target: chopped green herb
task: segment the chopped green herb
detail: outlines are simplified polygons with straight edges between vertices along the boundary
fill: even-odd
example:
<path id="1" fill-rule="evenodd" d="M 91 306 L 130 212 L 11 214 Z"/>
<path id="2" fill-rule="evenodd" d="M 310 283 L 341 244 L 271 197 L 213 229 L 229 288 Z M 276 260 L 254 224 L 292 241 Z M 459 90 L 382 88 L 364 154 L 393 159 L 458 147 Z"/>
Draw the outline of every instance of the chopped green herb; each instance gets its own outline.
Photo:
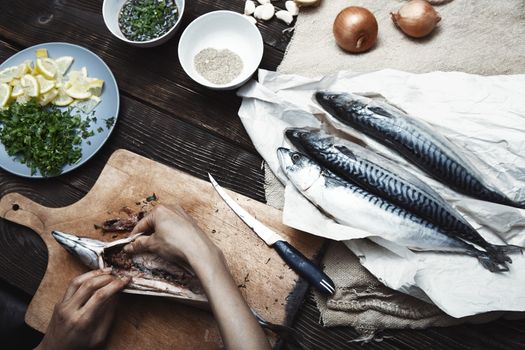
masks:
<path id="1" fill-rule="evenodd" d="M 178 9 L 174 0 L 127 0 L 124 4 L 119 13 L 119 26 L 122 33 L 126 38 L 136 41 L 147 41 L 161 36 L 170 30 L 176 24 L 178 17 Z"/>
<path id="2" fill-rule="evenodd" d="M 99 133 L 103 132 L 103 128 L 102 127 L 98 127 L 97 129 L 97 133 Z"/>
<path id="3" fill-rule="evenodd" d="M 106 126 L 107 129 L 109 129 L 114 125 L 115 121 L 115 117 L 109 117 L 111 118 L 104 119 Z"/>
<path id="4" fill-rule="evenodd" d="M 151 194 L 153 195 L 147 197 L 146 200 L 146 202 L 156 201 L 157 199 L 157 197 L 155 193 Z"/>
<path id="5" fill-rule="evenodd" d="M 93 131 L 88 131 L 90 120 L 83 120 L 79 114 L 71 114 L 71 111 L 63 111 L 54 105 L 42 106 L 33 100 L 24 104 L 14 103 L 7 109 L 0 111 L 0 140 L 5 147 L 8 154 L 17 158 L 22 164 L 26 164 L 31 170 L 31 175 L 35 174 L 38 169 L 43 176 L 52 176 L 60 174 L 64 165 L 76 163 L 81 157 L 81 146 L 82 140 L 93 135 Z"/>

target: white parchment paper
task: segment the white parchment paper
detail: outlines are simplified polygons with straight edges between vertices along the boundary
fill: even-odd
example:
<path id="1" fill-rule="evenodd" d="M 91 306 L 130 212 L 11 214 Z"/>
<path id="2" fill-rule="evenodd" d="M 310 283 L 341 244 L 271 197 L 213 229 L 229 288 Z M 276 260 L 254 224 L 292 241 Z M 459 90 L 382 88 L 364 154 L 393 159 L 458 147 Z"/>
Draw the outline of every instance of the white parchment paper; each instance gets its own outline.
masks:
<path id="1" fill-rule="evenodd" d="M 381 239 L 361 239 L 372 235 L 368 232 L 338 224 L 325 216 L 296 190 L 281 171 L 275 151 L 280 146 L 290 146 L 282 133 L 287 127 L 296 126 L 321 127 L 342 135 L 338 130 L 340 126 L 326 123 L 327 116 L 312 98 L 314 91 L 322 89 L 360 93 L 376 93 L 411 114 L 428 122 L 440 133 L 449 138 L 490 183 L 516 201 L 525 201 L 525 75 L 497 76 L 481 76 L 455 72 L 438 72 L 423 74 L 415 74 L 392 70 L 363 74 L 343 72 L 317 79 L 260 70 L 259 82 L 251 81 L 238 92 L 243 99 L 239 115 L 256 148 L 279 179 L 286 184 L 283 220 L 285 224 L 316 235 L 342 241 L 361 259 L 361 263 L 387 286 L 434 303 L 451 316 L 460 317 L 496 310 L 525 311 L 525 257 L 513 254 L 509 272 L 496 274 L 485 270 L 475 258 L 450 254 L 430 253 L 414 253 L 405 248 Z M 525 210 L 476 200 L 457 193 L 429 177 L 384 146 L 355 131 L 350 131 L 353 137 L 358 137 L 372 150 L 395 161 L 427 182 L 467 218 L 469 222 L 490 242 L 501 244 L 505 241 L 510 244 L 525 246 Z"/>

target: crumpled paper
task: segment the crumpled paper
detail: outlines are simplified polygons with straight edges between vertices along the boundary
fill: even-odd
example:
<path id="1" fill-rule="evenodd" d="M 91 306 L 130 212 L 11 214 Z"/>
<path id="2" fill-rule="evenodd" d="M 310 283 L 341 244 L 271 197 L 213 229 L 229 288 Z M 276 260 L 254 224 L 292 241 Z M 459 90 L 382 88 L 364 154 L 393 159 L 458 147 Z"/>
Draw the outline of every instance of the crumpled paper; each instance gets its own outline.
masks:
<path id="1" fill-rule="evenodd" d="M 455 72 L 438 72 L 423 74 L 414 74 L 392 70 L 361 74 L 350 72 L 342 72 L 317 79 L 259 70 L 259 82 L 251 81 L 237 92 L 243 99 L 239 115 L 256 148 L 274 173 L 286 185 L 283 221 L 287 225 L 319 236 L 342 241 L 359 257 L 362 264 L 383 283 L 389 287 L 433 303 L 453 317 L 463 317 L 490 311 L 525 311 L 525 294 L 521 291 L 525 282 L 525 256 L 513 255 L 509 273 L 492 273 L 483 268 L 475 258 L 453 254 L 433 253 L 416 253 L 381 238 L 361 239 L 372 236 L 369 232 L 338 224 L 325 216 L 296 190 L 280 169 L 276 154 L 277 147 L 291 147 L 283 133 L 287 127 L 297 126 L 321 127 L 333 131 L 339 129 L 349 132 L 348 128 L 326 123 L 327 116 L 312 98 L 313 92 L 320 89 L 368 94 L 379 94 L 395 105 L 431 124 L 437 131 L 449 138 L 490 183 L 516 201 L 525 201 L 525 75 L 497 76 L 481 76 Z M 349 131 L 354 137 L 358 137 L 372 150 L 396 162 L 419 177 L 431 186 L 456 208 L 488 241 L 501 244 L 503 240 L 510 244 L 525 246 L 525 210 L 476 200 L 457 193 L 429 177 L 386 147 L 355 131 Z"/>

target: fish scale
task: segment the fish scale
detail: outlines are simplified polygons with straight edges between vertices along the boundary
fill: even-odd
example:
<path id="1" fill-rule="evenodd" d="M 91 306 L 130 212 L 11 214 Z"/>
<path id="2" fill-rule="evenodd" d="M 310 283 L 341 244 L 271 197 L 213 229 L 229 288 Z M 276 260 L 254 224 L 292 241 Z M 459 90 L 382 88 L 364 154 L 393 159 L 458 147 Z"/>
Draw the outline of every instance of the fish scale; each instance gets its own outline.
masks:
<path id="1" fill-rule="evenodd" d="M 281 167 L 288 178 L 301 193 L 317 207 L 332 217 L 341 224 L 346 225 L 369 232 L 373 236 L 377 236 L 416 251 L 434 251 L 460 253 L 476 257 L 484 267 L 493 272 L 509 270 L 506 265 L 501 266 L 487 253 L 448 233 L 432 223 L 374 194 L 351 182 L 345 180 L 328 170 L 322 168 L 305 155 L 283 148 L 278 148 L 278 156 Z"/>
<path id="2" fill-rule="evenodd" d="M 358 145 L 329 136 L 319 130 L 293 128 L 286 131 L 287 137 L 295 147 L 312 157 L 321 164 L 346 180 L 356 184 L 406 210 L 411 212 L 441 228 L 450 235 L 472 243 L 488 251 L 493 249 L 493 245 L 487 242 L 470 224 L 437 193 L 414 176 L 399 168 L 392 162 Z M 498 254 L 497 261 L 501 263 L 510 260 L 506 255 Z"/>
<path id="3" fill-rule="evenodd" d="M 479 199 L 520 208 L 525 208 L 525 203 L 512 201 L 503 194 L 486 186 L 474 169 L 467 165 L 466 161 L 453 151 L 454 146 L 444 138 L 440 137 L 422 122 L 414 119 L 394 107 L 380 103 L 365 97 L 344 93 L 336 93 L 318 92 L 314 95 L 323 108 L 339 121 L 360 131 L 398 152 L 424 171 L 457 191 Z"/>

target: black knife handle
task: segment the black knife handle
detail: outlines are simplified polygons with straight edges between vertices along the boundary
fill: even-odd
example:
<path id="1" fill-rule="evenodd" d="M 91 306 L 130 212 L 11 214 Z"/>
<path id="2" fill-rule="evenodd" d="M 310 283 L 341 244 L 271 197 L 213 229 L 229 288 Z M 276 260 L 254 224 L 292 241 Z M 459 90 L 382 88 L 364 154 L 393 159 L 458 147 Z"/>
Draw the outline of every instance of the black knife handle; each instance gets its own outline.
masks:
<path id="1" fill-rule="evenodd" d="M 286 263 L 299 275 L 304 278 L 319 291 L 324 294 L 333 295 L 335 291 L 335 286 L 333 282 L 322 270 L 286 241 L 278 240 L 272 246 Z"/>

